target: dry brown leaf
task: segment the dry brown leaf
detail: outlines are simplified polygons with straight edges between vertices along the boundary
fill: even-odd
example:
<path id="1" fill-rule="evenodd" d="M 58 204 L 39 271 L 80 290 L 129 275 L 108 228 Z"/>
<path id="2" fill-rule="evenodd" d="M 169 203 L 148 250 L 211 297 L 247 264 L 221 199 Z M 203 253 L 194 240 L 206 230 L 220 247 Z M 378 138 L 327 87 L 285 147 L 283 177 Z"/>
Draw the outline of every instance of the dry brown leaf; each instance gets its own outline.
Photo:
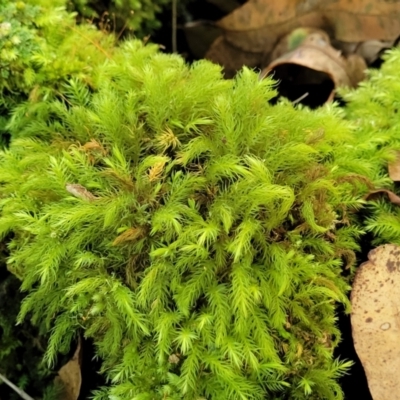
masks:
<path id="1" fill-rule="evenodd" d="M 243 51 L 258 52 L 271 52 L 278 38 L 281 37 L 295 28 L 304 26 L 328 30 L 332 37 L 345 42 L 361 42 L 374 39 L 391 41 L 398 37 L 400 30 L 400 1 L 374 0 L 283 0 L 279 1 L 261 0 L 250 0 L 241 7 L 237 9 L 218 22 L 219 26 L 224 29 L 226 40 Z"/>
<path id="2" fill-rule="evenodd" d="M 327 86 L 326 101 L 333 99 L 334 92 L 333 89 L 339 86 L 351 86 L 351 81 L 346 69 L 347 66 L 345 61 L 341 56 L 339 52 L 331 47 L 329 41 L 329 37 L 323 32 L 316 31 L 303 38 L 302 42 L 298 47 L 275 60 L 261 73 L 261 77 L 271 74 L 279 81 L 284 81 L 289 79 L 288 86 L 291 91 L 297 85 L 304 85 L 316 87 L 317 92 L 321 92 L 320 86 L 326 81 L 330 79 L 331 85 Z M 294 66 L 303 67 L 295 71 Z M 291 96 L 286 95 L 289 99 Z"/>
<path id="3" fill-rule="evenodd" d="M 263 70 L 260 76 L 273 75 L 279 83 L 279 93 L 293 101 L 297 102 L 308 96 L 304 103 L 309 105 L 316 104 L 321 104 L 334 98 L 336 88 L 342 86 L 355 87 L 364 77 L 364 71 L 367 67 L 363 59 L 357 55 L 352 55 L 347 59 L 341 56 L 341 53 L 330 45 L 329 37 L 326 32 L 312 28 L 298 28 L 283 38 L 278 44 L 273 53 L 273 57 L 283 53 L 280 57 L 271 62 L 268 67 Z"/>
<path id="4" fill-rule="evenodd" d="M 254 67 L 260 64 L 257 60 L 261 58 L 261 66 L 265 66 L 275 59 L 272 54 L 277 42 L 294 29 L 301 27 L 320 29 L 325 30 L 336 43 L 341 43 L 345 56 L 359 49 L 359 57 L 365 57 L 368 62 L 380 55 L 371 41 L 380 41 L 385 45 L 393 43 L 399 35 L 400 29 L 400 2 L 384 0 L 287 0 L 276 1 L 264 0 L 249 0 L 242 6 L 236 9 L 218 22 L 217 26 L 221 28 L 223 33 L 214 43 L 206 54 L 205 58 L 224 66 L 228 76 L 232 76 L 243 65 Z M 227 49 L 234 50 L 235 56 L 223 53 Z M 235 63 L 235 58 L 241 61 Z"/>
<path id="5" fill-rule="evenodd" d="M 81 339 L 79 338 L 78 344 L 75 353 L 69 362 L 59 369 L 58 375 L 55 379 L 55 382 L 62 385 L 63 389 L 62 394 L 59 400 L 76 400 L 78 399 L 82 382 L 81 369 L 81 360 L 82 352 Z"/>
<path id="6" fill-rule="evenodd" d="M 374 400 L 391 400 L 400 398 L 400 381 L 398 377 L 400 365 L 400 246 L 389 244 L 378 247 L 368 254 L 369 260 L 360 266 L 356 274 L 351 295 L 352 310 L 351 315 L 352 332 L 355 348 L 366 374 L 370 391 Z"/>
<path id="7" fill-rule="evenodd" d="M 398 196 L 393 192 L 389 190 L 385 189 L 379 189 L 370 192 L 366 195 L 365 199 L 368 200 L 375 200 L 383 195 L 387 195 L 392 204 L 399 206 L 400 206 L 400 197 Z"/>
<path id="8" fill-rule="evenodd" d="M 396 154 L 396 158 L 393 162 L 389 164 L 388 168 L 389 176 L 393 181 L 398 182 L 400 181 L 400 152 L 397 152 Z"/>

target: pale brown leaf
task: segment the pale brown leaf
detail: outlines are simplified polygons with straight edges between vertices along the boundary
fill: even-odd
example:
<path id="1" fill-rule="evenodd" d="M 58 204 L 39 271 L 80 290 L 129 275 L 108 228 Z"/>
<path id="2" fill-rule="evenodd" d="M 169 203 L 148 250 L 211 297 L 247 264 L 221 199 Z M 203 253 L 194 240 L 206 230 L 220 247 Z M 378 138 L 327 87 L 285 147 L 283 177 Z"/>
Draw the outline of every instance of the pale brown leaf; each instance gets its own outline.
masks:
<path id="1" fill-rule="evenodd" d="M 387 195 L 392 204 L 399 206 L 400 206 L 400 197 L 398 196 L 393 192 L 389 190 L 385 189 L 380 189 L 369 192 L 366 196 L 366 200 L 375 200 L 383 195 Z"/>
<path id="2" fill-rule="evenodd" d="M 62 366 L 58 372 L 58 376 L 55 378 L 55 382 L 62 385 L 63 389 L 62 394 L 59 400 L 76 400 L 78 399 L 82 382 L 81 369 L 81 356 L 82 351 L 81 340 L 79 339 L 77 347 L 75 352 L 71 360 L 67 362 L 64 366 Z"/>
<path id="3" fill-rule="evenodd" d="M 400 367 L 400 246 L 388 244 L 378 247 L 369 253 L 369 260 L 360 266 L 356 274 L 351 295 L 352 310 L 351 315 L 352 332 L 355 348 L 366 374 L 370 391 L 374 400 L 391 400 L 399 398 L 400 388 L 400 382 L 398 375 Z"/>

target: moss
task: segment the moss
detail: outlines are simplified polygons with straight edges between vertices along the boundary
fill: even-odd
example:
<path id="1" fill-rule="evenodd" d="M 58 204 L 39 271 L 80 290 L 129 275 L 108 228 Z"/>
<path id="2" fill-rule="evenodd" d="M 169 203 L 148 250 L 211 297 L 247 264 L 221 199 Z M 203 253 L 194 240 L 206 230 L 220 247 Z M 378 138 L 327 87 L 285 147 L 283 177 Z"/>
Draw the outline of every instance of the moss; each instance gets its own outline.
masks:
<path id="1" fill-rule="evenodd" d="M 111 29 L 122 33 L 125 31 L 132 33 L 138 38 L 143 38 L 148 35 L 161 26 L 161 21 L 157 18 L 159 14 L 164 8 L 173 2 L 170 0 L 105 0 L 100 1 L 94 0 L 74 0 L 66 2 L 70 10 L 77 11 L 81 17 L 89 19 L 93 21 L 98 21 L 99 25 L 104 29 Z"/>
<path id="2" fill-rule="evenodd" d="M 28 316 L 36 324 L 51 331 L 45 359 L 52 366 L 59 353 L 66 353 L 79 331 L 92 340 L 109 384 L 95 391 L 94 399 L 139 399 L 340 399 L 344 398 L 336 379 L 348 369 L 351 363 L 333 359 L 333 351 L 341 337 L 336 325 L 335 309 L 339 302 L 348 310 L 349 278 L 344 277 L 343 269 L 353 269 L 361 235 L 372 226 L 359 220 L 356 212 L 366 206 L 364 196 L 372 188 L 393 186 L 386 172 L 386 164 L 398 146 L 392 119 L 373 134 L 367 119 L 375 115 L 374 106 L 361 123 L 358 116 L 365 104 L 363 90 L 348 95 L 351 103 L 346 112 L 331 104 L 314 111 L 282 102 L 273 107 L 267 102 L 276 95 L 272 80 L 259 81 L 256 73 L 245 68 L 234 80 L 223 80 L 220 68 L 204 60 L 188 67 L 179 56 L 160 54 L 156 46 L 130 40 L 115 46 L 112 37 L 84 25 L 77 27 L 66 16 L 65 29 L 53 38 L 54 30 L 42 31 L 41 48 L 56 54 L 40 71 L 41 78 L 11 107 L 6 126 L 12 137 L 9 149 L 3 151 L 0 158 L 1 198 L 0 233 L 5 237 L 10 231 L 8 269 L 21 280 L 26 296 L 20 311 L 19 322 Z M 376 236 L 386 240 L 384 222 L 374 207 L 372 219 L 382 226 Z M 85 47 L 75 45 L 76 35 L 88 39 Z M 71 61 L 71 65 L 57 64 L 61 54 Z M 386 204 L 377 203 L 391 214 L 398 212 Z M 390 73 L 366 85 L 379 85 Z M 388 64 L 399 57 L 400 52 L 393 52 Z"/>
<path id="3" fill-rule="evenodd" d="M 203 61 L 189 67 L 177 56 L 160 55 L 153 47 L 144 47 L 138 42 L 128 42 L 115 51 L 113 60 L 99 67 L 95 93 L 77 79 L 65 88 L 69 99 L 47 102 L 53 117 L 36 115 L 19 133 L 22 137 L 36 132 L 44 141 L 28 138 L 14 140 L 3 158 L 1 168 L 3 201 L 1 231 L 14 231 L 9 269 L 23 280 L 23 289 L 30 291 L 21 312 L 21 319 L 28 311 L 53 330 L 46 359 L 53 361 L 58 351 L 65 349 L 79 328 L 94 340 L 105 371 L 113 383 L 101 393 L 126 398 L 134 395 L 192 399 L 204 395 L 212 398 L 315 397 L 334 398 L 341 395 L 335 379 L 347 365 L 332 359 L 332 351 L 341 334 L 335 327 L 335 302 L 347 303 L 348 283 L 341 277 L 342 259 L 352 262 L 360 230 L 350 225 L 353 210 L 361 206 L 361 197 L 368 187 L 363 181 L 347 181 L 348 169 L 342 143 L 356 143 L 352 132 L 338 115 L 340 111 L 328 108 L 315 112 L 295 110 L 290 104 L 268 107 L 268 100 L 275 95 L 270 81 L 258 81 L 256 74 L 246 69 L 235 81 L 223 81 L 219 67 Z"/>

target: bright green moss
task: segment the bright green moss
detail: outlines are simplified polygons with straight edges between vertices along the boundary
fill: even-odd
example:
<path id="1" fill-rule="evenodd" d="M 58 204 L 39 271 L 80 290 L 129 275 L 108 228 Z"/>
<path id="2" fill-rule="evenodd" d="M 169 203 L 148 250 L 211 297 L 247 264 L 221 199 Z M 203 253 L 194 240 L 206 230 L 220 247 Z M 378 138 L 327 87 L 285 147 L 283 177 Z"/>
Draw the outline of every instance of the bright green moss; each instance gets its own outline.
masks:
<path id="1" fill-rule="evenodd" d="M 9 120 L 19 121 L 20 116 L 12 117 L 16 106 L 29 99 L 29 107 L 39 112 L 40 106 L 43 102 L 62 96 L 62 88 L 67 80 L 75 77 L 84 81 L 90 86 L 94 76 L 94 67 L 111 56 L 115 40 L 114 36 L 103 34 L 92 27 L 76 25 L 73 15 L 67 13 L 61 8 L 55 8 L 54 2 L 49 2 L 42 4 L 37 0 L 12 2 L 0 0 L 0 139 L 0 143 L 4 143 L 10 134 Z M 29 117 L 29 108 L 19 110 L 25 117 Z"/>
<path id="2" fill-rule="evenodd" d="M 58 354 L 67 352 L 72 339 L 81 332 L 93 340 L 110 385 L 95 392 L 95 399 L 318 399 L 343 399 L 337 380 L 350 364 L 333 358 L 333 351 L 341 336 L 336 326 L 335 307 L 340 302 L 348 309 L 349 278 L 344 278 L 343 269 L 353 267 L 363 229 L 373 230 L 369 222 L 365 226 L 356 213 L 365 206 L 364 196 L 371 188 L 392 186 L 384 169 L 398 143 L 392 126 L 397 118 L 379 125 L 378 135 L 372 134 L 368 118 L 384 115 L 370 110 L 360 124 L 358 114 L 364 106 L 372 107 L 354 93 L 348 110 L 354 121 L 336 106 L 328 105 L 314 112 L 285 102 L 272 107 L 268 102 L 275 94 L 271 80 L 259 81 L 255 73 L 245 68 L 234 80 L 223 80 L 220 68 L 204 61 L 188 66 L 179 56 L 158 54 L 156 46 L 129 40 L 114 48 L 113 39 L 86 26 L 66 25 L 55 39 L 45 38 L 39 46 L 55 56 L 39 72 L 44 78 L 26 90 L 27 96 L 11 108 L 7 128 L 13 139 L 0 158 L 1 196 L 0 232 L 3 236 L 12 231 L 8 267 L 21 281 L 27 295 L 18 318 L 22 321 L 28 314 L 36 324 L 52 330 L 45 359 L 52 365 Z M 76 46 L 76 34 L 87 39 L 86 47 Z M 371 220 L 383 226 L 376 207 Z M 398 211 L 378 203 L 390 216 Z M 57 63 L 61 54 L 72 64 Z M 389 230 L 373 231 L 384 239 Z M 394 51 L 392 61 L 400 56 Z M 371 85 L 381 85 L 378 78 Z"/>
<path id="3" fill-rule="evenodd" d="M 268 100 L 275 95 L 270 81 L 259 81 L 256 74 L 246 69 L 233 81 L 222 80 L 219 67 L 203 61 L 189 67 L 177 56 L 157 54 L 154 47 L 143 47 L 137 42 L 125 42 L 98 71 L 94 94 L 81 81 L 75 79 L 65 88 L 66 100 L 45 102 L 52 115 L 33 114 L 29 124 L 21 123 L 19 135 L 27 138 L 14 140 L 3 156 L 0 172 L 3 182 L 1 232 L 14 231 L 9 268 L 23 280 L 23 288 L 29 292 L 21 313 L 21 319 L 28 312 L 53 329 L 46 360 L 53 361 L 59 350 L 65 348 L 78 330 L 93 338 L 111 384 L 96 395 L 98 400 L 107 394 L 119 399 L 136 398 L 211 399 L 312 398 L 336 399 L 342 396 L 336 380 L 347 365 L 332 359 L 332 351 L 341 336 L 335 325 L 335 303 L 347 304 L 348 284 L 341 274 L 344 264 L 353 262 L 360 230 L 352 224 L 353 214 L 362 204 L 361 196 L 368 190 L 365 180 L 373 181 L 374 175 L 363 179 L 347 179 L 352 169 L 346 149 L 357 145 L 357 139 L 336 108 L 327 107 L 317 111 L 297 110 L 287 103 L 269 107 Z M 81 185 L 73 197 L 70 184 Z"/>
<path id="4" fill-rule="evenodd" d="M 380 70 L 369 70 L 368 79 L 357 90 L 343 93 L 349 103 L 346 108 L 346 118 L 352 121 L 356 127 L 359 144 L 354 154 L 354 160 L 364 159 L 370 161 L 370 169 L 375 167 L 375 175 L 382 177 L 380 186 L 400 194 L 398 184 L 394 184 L 387 176 L 387 164 L 395 159 L 395 152 L 400 150 L 399 118 L 400 95 L 399 70 L 400 64 L 400 49 L 393 49 L 384 56 L 385 61 Z M 400 244 L 400 207 L 390 204 L 386 198 L 382 197 L 379 201 L 371 202 L 366 209 L 365 230 L 371 233 L 374 245 L 389 243 Z"/>

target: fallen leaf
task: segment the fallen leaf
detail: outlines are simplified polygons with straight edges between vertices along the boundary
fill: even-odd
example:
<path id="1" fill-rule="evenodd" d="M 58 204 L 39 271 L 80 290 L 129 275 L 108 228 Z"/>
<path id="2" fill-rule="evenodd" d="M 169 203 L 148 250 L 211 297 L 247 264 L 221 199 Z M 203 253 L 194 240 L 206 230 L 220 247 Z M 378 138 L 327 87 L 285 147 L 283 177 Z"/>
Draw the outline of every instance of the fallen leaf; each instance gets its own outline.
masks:
<path id="1" fill-rule="evenodd" d="M 369 200 L 375 200 L 380 197 L 382 196 L 380 195 L 386 194 L 391 202 L 391 203 L 395 205 L 400 206 L 400 197 L 398 196 L 393 192 L 389 190 L 385 189 L 380 189 L 369 192 L 364 199 Z"/>
<path id="2" fill-rule="evenodd" d="M 388 168 L 389 176 L 394 182 L 399 182 L 400 180 L 400 152 L 397 152 L 396 154 L 396 158 L 391 164 L 390 162 Z"/>
<path id="3" fill-rule="evenodd" d="M 244 51 L 259 52 L 271 51 L 278 38 L 289 32 L 295 28 L 304 26 L 328 30 L 337 40 L 348 42 L 362 42 L 368 40 L 394 40 L 399 36 L 400 28 L 400 1 L 374 0 L 283 0 L 279 1 L 261 0 L 249 0 L 242 7 L 238 8 L 217 23 L 225 32 L 225 37 L 228 41 Z"/>
<path id="4" fill-rule="evenodd" d="M 216 52 L 213 44 L 204 57 L 224 66 L 229 76 L 233 74 L 243 65 L 254 66 L 258 65 L 251 61 L 258 57 L 262 58 L 262 66 L 266 66 L 274 60 L 272 53 L 278 41 L 294 29 L 304 27 L 325 30 L 335 43 L 343 43 L 341 47 L 346 48 L 345 55 L 352 53 L 358 48 L 360 55 L 370 61 L 379 54 L 373 41 L 381 41 L 384 45 L 394 42 L 399 35 L 400 29 L 400 2 L 385 0 L 321 0 L 283 0 L 279 1 L 261 0 L 248 0 L 245 4 L 238 8 L 215 24 L 223 30 L 221 37 L 217 39 L 219 44 L 224 43 L 224 48 L 230 45 L 242 62 L 236 64 L 230 59 L 225 63 L 223 55 Z M 250 61 L 245 62 L 248 56 Z"/>
<path id="5" fill-rule="evenodd" d="M 364 71 L 367 67 L 363 59 L 357 55 L 353 55 L 348 59 L 343 58 L 340 52 L 331 46 L 328 34 L 323 31 L 311 28 L 298 28 L 283 38 L 278 44 L 273 53 L 274 57 L 280 53 L 285 53 L 270 63 L 262 72 L 260 78 L 271 74 L 278 82 L 278 90 L 280 94 L 295 102 L 305 99 L 302 103 L 312 106 L 318 106 L 328 101 L 333 100 L 336 88 L 342 86 L 355 87 L 364 77 Z"/>
<path id="6" fill-rule="evenodd" d="M 81 372 L 81 360 L 82 352 L 81 339 L 79 338 L 77 347 L 75 352 L 72 358 L 58 371 L 58 375 L 55 379 L 55 382 L 62 385 L 63 389 L 62 394 L 59 400 L 77 400 L 79 396 L 82 381 Z"/>
<path id="7" fill-rule="evenodd" d="M 400 246 L 388 244 L 379 247 L 370 252 L 368 256 L 369 260 L 361 265 L 356 273 L 351 295 L 352 310 L 351 315 L 352 332 L 355 349 L 366 373 L 369 389 L 374 400 L 391 400 L 399 398 L 400 388 L 400 381 L 398 377 L 400 365 Z"/>

